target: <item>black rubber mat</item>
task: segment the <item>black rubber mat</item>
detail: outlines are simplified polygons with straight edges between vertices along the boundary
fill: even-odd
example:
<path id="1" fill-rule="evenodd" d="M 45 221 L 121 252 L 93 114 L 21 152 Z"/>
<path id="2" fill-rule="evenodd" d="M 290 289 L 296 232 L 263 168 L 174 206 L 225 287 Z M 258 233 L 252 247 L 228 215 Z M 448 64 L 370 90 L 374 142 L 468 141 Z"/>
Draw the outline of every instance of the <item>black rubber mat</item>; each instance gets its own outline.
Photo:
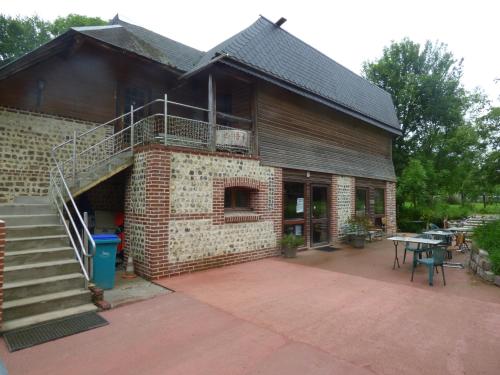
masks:
<path id="1" fill-rule="evenodd" d="M 11 330 L 2 335 L 10 352 L 16 351 L 71 335 L 103 326 L 109 324 L 106 320 L 94 312 L 89 312 L 38 324 L 32 326 Z"/>
<path id="2" fill-rule="evenodd" d="M 323 247 L 319 247 L 314 249 L 317 250 L 328 252 L 332 252 L 340 249 L 338 248 L 337 248 L 330 246 L 325 246 Z"/>

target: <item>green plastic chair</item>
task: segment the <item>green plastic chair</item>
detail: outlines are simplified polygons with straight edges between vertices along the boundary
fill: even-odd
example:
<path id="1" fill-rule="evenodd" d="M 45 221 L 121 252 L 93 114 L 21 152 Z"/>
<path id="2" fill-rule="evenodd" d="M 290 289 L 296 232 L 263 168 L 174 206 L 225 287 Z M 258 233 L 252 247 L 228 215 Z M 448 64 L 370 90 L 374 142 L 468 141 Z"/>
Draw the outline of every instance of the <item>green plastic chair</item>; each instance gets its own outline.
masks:
<path id="1" fill-rule="evenodd" d="M 442 275 L 444 284 L 446 287 L 446 283 L 444 269 L 444 262 L 446 249 L 442 247 L 433 247 L 431 250 L 432 254 L 430 257 L 423 259 L 417 259 L 416 263 L 426 265 L 428 268 L 428 275 L 429 285 L 433 287 L 433 282 L 434 268 L 436 271 L 438 274 L 438 267 L 441 267 Z M 413 283 L 414 272 L 417 264 L 413 264 L 412 269 L 412 273 L 411 280 Z"/>
<path id="2" fill-rule="evenodd" d="M 405 264 L 407 253 L 407 251 L 411 251 L 419 248 L 419 244 L 414 243 L 406 242 L 404 251 L 403 260 L 403 264 Z M 419 234 L 414 237 L 416 238 L 431 238 L 427 235 L 423 234 Z M 420 245 L 421 248 L 425 248 L 425 245 Z"/>

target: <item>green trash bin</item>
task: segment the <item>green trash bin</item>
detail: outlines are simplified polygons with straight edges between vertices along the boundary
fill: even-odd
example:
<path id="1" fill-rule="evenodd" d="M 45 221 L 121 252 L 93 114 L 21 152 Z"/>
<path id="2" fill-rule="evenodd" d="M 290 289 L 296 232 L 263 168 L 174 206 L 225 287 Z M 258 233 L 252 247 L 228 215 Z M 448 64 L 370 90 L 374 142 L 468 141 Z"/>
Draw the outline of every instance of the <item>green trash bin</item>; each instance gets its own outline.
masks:
<path id="1" fill-rule="evenodd" d="M 111 289 L 114 287 L 115 279 L 115 267 L 117 246 L 121 241 L 116 234 L 99 234 L 91 236 L 95 240 L 96 247 L 95 254 L 93 258 L 93 276 L 92 280 L 99 288 L 106 289 Z"/>

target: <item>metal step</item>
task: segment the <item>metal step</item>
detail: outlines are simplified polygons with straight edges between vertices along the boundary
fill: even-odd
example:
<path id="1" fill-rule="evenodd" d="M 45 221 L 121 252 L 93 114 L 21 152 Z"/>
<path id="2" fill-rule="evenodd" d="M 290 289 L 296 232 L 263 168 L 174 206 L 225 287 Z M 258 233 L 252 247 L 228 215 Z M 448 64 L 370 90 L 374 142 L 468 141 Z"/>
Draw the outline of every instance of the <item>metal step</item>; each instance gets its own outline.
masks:
<path id="1" fill-rule="evenodd" d="M 15 238 L 24 237 L 45 235 L 43 236 L 63 234 L 66 233 L 63 224 L 36 224 L 33 225 L 6 226 L 6 233 L 8 238 Z"/>
<path id="2" fill-rule="evenodd" d="M 12 266 L 4 266 L 4 282 L 12 282 L 32 279 L 36 277 L 46 277 L 80 272 L 81 269 L 79 263 L 73 259 L 69 259 L 65 260 L 61 260 L 28 264 Z"/>
<path id="3" fill-rule="evenodd" d="M 31 225 L 44 224 L 60 224 L 59 215 L 55 214 L 31 214 L 27 215 L 4 215 L 0 218 L 5 222 L 7 226 Z"/>
<path id="4" fill-rule="evenodd" d="M 57 248 L 40 249 L 18 250 L 20 251 L 6 252 L 5 255 L 5 266 L 10 266 L 49 261 L 67 259 L 75 259 L 74 250 L 70 247 L 55 247 Z"/>
<path id="5" fill-rule="evenodd" d="M 42 278 L 37 278 L 14 282 L 8 282 L 3 284 L 4 301 L 10 301 L 22 298 L 32 297 L 50 293 L 54 293 L 74 289 L 83 289 L 85 286 L 85 277 L 80 273 L 72 273 L 68 274 L 53 276 Z"/>
<path id="6" fill-rule="evenodd" d="M 89 290 L 81 289 L 73 289 L 60 292 L 52 293 L 31 297 L 24 298 L 3 302 L 3 317 L 4 321 L 18 319 L 62 309 L 73 307 L 85 304 L 91 302 L 91 295 Z"/>
<path id="7" fill-rule="evenodd" d="M 5 332 L 22 327 L 26 327 L 43 322 L 50 321 L 56 319 L 63 318 L 69 316 L 92 311 L 97 311 L 97 307 L 90 303 L 78 306 L 69 308 L 31 316 L 19 319 L 12 320 L 8 321 L 4 321 L 1 328 L 1 332 Z"/>
<path id="8" fill-rule="evenodd" d="M 7 204 L 0 204 L 0 219 L 5 215 L 17 215 L 40 214 L 52 214 L 56 212 L 54 207 L 49 204 L 35 204 L 13 203 Z"/>
<path id="9" fill-rule="evenodd" d="M 5 250 L 6 252 L 22 250 L 27 250 L 35 248 L 40 249 L 45 249 L 57 247 L 65 247 L 69 245 L 69 237 L 65 234 L 57 234 L 59 235 L 41 236 L 37 236 L 23 237 L 13 238 L 7 237 Z"/>

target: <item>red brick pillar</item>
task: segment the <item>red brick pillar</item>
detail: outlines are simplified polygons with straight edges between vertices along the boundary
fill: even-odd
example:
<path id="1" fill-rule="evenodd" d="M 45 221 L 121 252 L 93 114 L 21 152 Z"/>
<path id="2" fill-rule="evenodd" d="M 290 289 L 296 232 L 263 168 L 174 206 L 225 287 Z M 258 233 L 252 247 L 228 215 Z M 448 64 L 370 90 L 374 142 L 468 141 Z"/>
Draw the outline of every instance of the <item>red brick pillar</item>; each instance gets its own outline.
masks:
<path id="1" fill-rule="evenodd" d="M 3 273 L 4 267 L 4 257 L 6 241 L 6 233 L 5 222 L 1 220 L 0 221 L 0 328 L 2 325 L 2 320 L 3 322 L 2 316 L 3 294 L 3 281 L 4 277 Z"/>
<path id="2" fill-rule="evenodd" d="M 168 263 L 168 240 L 170 201 L 170 153 L 165 147 L 156 147 L 146 151 L 146 195 L 145 240 L 145 255 L 148 277 L 150 279 L 158 279 L 167 275 Z"/>

